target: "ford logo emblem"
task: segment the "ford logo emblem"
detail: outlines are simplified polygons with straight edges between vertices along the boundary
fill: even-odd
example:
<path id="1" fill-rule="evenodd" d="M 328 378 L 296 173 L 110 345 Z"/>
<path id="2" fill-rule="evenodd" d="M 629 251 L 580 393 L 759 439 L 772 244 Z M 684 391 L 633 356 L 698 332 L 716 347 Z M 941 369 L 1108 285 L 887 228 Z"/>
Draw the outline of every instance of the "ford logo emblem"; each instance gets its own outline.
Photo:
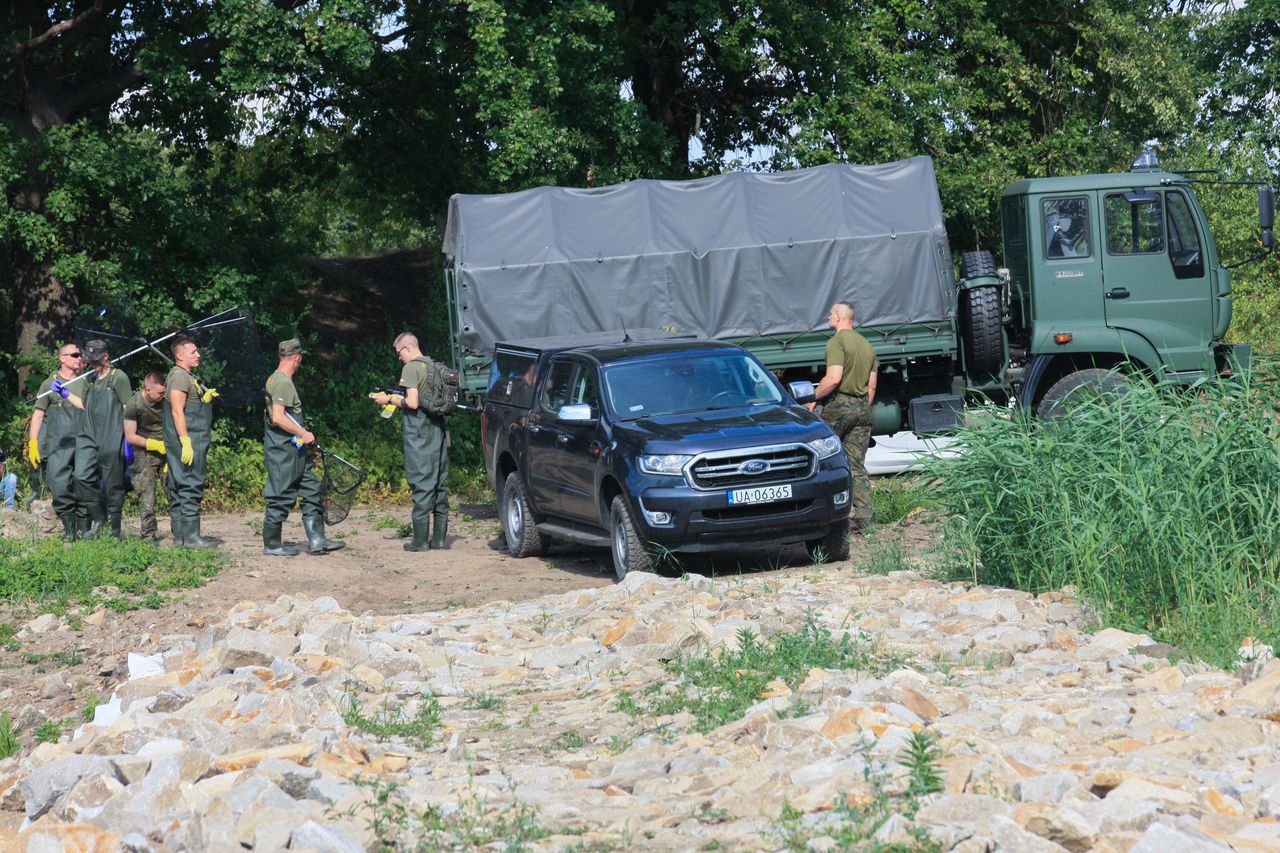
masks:
<path id="1" fill-rule="evenodd" d="M 769 464 L 765 460 L 757 459 L 751 459 L 740 464 L 737 469 L 739 473 L 746 475 L 756 475 L 764 472 L 769 469 Z"/>

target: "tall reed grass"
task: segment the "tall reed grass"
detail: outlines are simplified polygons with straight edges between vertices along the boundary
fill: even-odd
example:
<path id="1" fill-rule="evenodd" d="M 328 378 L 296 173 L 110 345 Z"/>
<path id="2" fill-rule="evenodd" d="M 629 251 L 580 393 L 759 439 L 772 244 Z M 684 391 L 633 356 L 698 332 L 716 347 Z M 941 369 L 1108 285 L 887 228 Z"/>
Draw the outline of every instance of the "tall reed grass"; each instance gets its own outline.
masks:
<path id="1" fill-rule="evenodd" d="M 1080 399 L 1062 419 L 1041 424 L 1025 416 L 984 418 L 960 436 L 968 452 L 933 464 L 929 497 L 947 513 L 946 540 L 957 557 L 950 570 L 978 582 L 1038 592 L 1074 585 L 1109 625 L 1147 633 L 1207 661 L 1227 666 L 1246 635 L 1280 648 L 1277 578 L 1280 550 L 1280 388 L 1256 372 L 1175 389 L 1135 381 L 1127 394 Z"/>

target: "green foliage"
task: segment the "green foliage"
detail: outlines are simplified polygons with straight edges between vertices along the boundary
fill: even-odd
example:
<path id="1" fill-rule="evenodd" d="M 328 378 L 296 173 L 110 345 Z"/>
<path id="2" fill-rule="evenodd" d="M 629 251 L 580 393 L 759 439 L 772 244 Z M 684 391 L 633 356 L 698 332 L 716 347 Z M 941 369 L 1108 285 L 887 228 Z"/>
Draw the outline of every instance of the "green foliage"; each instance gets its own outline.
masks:
<path id="1" fill-rule="evenodd" d="M 434 695 L 426 694 L 419 698 L 417 710 L 412 717 L 408 717 L 401 706 L 391 704 L 391 696 L 386 696 L 371 717 L 363 711 L 363 704 L 357 691 L 353 689 L 346 694 L 346 706 L 342 714 L 344 722 L 349 726 L 372 736 L 381 742 L 395 738 L 402 739 L 417 749 L 424 750 L 434 742 L 435 735 L 441 726 L 441 711 L 439 703 Z"/>
<path id="2" fill-rule="evenodd" d="M 927 731 L 913 731 L 899 758 L 899 763 L 907 772 L 908 781 L 905 792 L 906 796 L 919 797 L 938 792 L 943 789 L 941 772 L 938 766 L 943 754 L 934 739 Z"/>
<path id="3" fill-rule="evenodd" d="M 1038 592 L 1073 586 L 1095 606 L 1105 623 L 1152 635 L 1214 663 L 1227 666 L 1247 635 L 1274 644 L 1280 641 L 1280 621 L 1276 618 L 1277 554 L 1280 547 L 1280 460 L 1278 456 L 1280 393 L 1275 385 L 1247 375 L 1206 382 L 1185 390 L 1135 383 L 1127 395 L 1083 400 L 1060 421 L 1039 424 L 1019 415 L 1007 420 L 996 418 L 962 432 L 965 454 L 935 464 L 933 492 L 950 517 L 945 535 L 956 556 L 950 571 L 971 581 Z"/>
<path id="4" fill-rule="evenodd" d="M 878 541 L 870 551 L 866 560 L 857 566 L 859 570 L 878 575 L 886 575 L 891 572 L 912 570 L 917 566 L 909 557 L 900 538 L 892 538 Z"/>
<path id="5" fill-rule="evenodd" d="M 66 545 L 60 541 L 21 542 L 13 540 L 0 540 L 0 601 L 33 600 L 46 604 L 76 602 L 93 605 L 103 602 L 106 589 L 113 589 L 126 601 L 144 599 L 161 591 L 200 586 L 227 564 L 228 559 L 215 551 L 193 551 L 182 549 L 162 549 L 147 541 L 102 539 Z"/>
<path id="6" fill-rule="evenodd" d="M 828 628 L 809 617 L 801 629 L 765 641 L 746 628 L 737 633 L 738 649 L 714 655 L 703 653 L 680 653 L 666 665 L 672 679 L 646 688 L 639 700 L 627 691 L 619 691 L 614 709 L 630 714 L 660 716 L 688 712 L 694 716 L 693 730 L 704 733 L 741 717 L 748 708 L 757 702 L 770 681 L 780 680 L 793 690 L 812 668 L 854 670 L 877 674 L 891 671 L 904 663 L 904 657 L 891 652 L 878 652 L 862 637 L 845 632 L 837 639 Z"/>
<path id="7" fill-rule="evenodd" d="M 924 506 L 926 502 L 926 491 L 920 487 L 919 480 L 913 477 L 881 477 L 874 481 L 872 500 L 873 522 L 877 524 L 895 524 L 903 520 L 915 510 Z"/>
<path id="8" fill-rule="evenodd" d="M 586 742 L 580 733 L 575 730 L 566 730 L 559 735 L 551 744 L 551 748 L 555 750 L 565 751 L 583 748 Z"/>
<path id="9" fill-rule="evenodd" d="M 500 711 L 504 709 L 506 704 L 505 698 L 490 691 L 468 691 L 462 707 L 466 709 L 479 710 L 491 710 Z"/>
<path id="10" fill-rule="evenodd" d="M 62 737 L 64 730 L 63 724 L 59 721 L 50 719 L 45 721 L 38 726 L 34 732 L 34 736 L 37 743 L 55 743 Z"/>
<path id="11" fill-rule="evenodd" d="M 8 711 L 0 711 L 0 759 L 7 758 L 17 753 L 20 748 L 20 744 L 17 737 L 17 733 Z"/>

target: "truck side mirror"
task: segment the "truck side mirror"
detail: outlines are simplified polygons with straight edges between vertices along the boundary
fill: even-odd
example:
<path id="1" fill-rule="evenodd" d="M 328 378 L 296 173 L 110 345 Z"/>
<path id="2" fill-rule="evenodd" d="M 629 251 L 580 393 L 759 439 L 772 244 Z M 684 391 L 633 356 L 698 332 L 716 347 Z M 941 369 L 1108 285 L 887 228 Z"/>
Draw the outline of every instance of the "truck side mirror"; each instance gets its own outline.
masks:
<path id="1" fill-rule="evenodd" d="M 582 424 L 589 423 L 594 420 L 590 404 L 573 404 L 562 406 L 557 413 L 557 420 L 564 423 L 569 423 Z"/>
<path id="2" fill-rule="evenodd" d="M 816 397 L 815 391 L 815 387 L 812 382 L 806 381 L 792 381 L 788 386 L 791 394 L 798 404 L 807 404 L 815 401 Z"/>
<path id="3" fill-rule="evenodd" d="M 1258 192 L 1258 199 L 1259 223 L 1261 230 L 1261 240 L 1264 247 L 1269 249 L 1276 243 L 1273 230 L 1275 214 L 1275 192 L 1273 187 L 1259 187 Z"/>

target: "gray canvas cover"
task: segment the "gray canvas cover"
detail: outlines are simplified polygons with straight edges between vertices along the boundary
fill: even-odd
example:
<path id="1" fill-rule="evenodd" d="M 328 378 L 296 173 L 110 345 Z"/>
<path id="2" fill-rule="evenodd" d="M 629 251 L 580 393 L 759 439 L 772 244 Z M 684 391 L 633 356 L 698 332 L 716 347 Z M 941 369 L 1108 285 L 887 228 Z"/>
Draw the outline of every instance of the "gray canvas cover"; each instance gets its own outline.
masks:
<path id="1" fill-rule="evenodd" d="M 924 156 L 876 166 L 828 165 L 771 174 L 737 172 L 691 181 L 642 180 L 596 189 L 544 187 L 500 195 L 453 195 L 443 247 L 454 269 L 463 350 L 491 354 L 495 341 L 652 327 L 719 338 L 793 334 L 825 326 L 830 304 L 845 298 L 855 305 L 858 326 L 888 326 L 944 319 L 953 313 L 955 284 L 932 161 Z"/>

